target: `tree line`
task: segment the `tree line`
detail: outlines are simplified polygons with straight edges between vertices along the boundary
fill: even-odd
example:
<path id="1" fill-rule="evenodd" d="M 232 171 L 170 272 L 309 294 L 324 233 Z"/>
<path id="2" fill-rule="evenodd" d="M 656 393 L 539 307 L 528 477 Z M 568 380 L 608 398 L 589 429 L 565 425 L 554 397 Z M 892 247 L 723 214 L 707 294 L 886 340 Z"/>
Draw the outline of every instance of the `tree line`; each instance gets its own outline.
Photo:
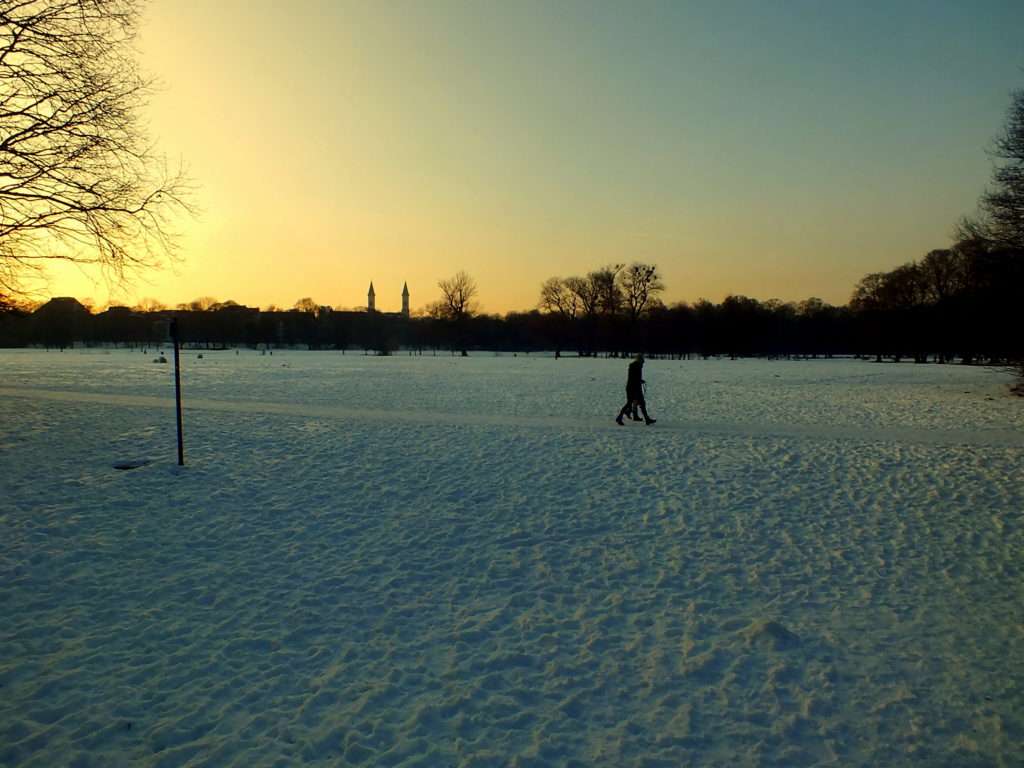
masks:
<path id="1" fill-rule="evenodd" d="M 974 236 L 890 271 L 868 274 L 858 283 L 847 306 L 833 306 L 817 298 L 791 303 L 730 294 L 718 305 L 705 299 L 668 306 L 660 300 L 665 286 L 656 265 L 641 263 L 604 265 L 581 276 L 552 277 L 542 283 L 536 309 L 496 316 L 478 312 L 476 281 L 464 271 L 437 283 L 442 296 L 414 316 L 330 307 L 302 297 L 290 310 L 271 307 L 261 310 L 205 296 L 171 309 L 149 299 L 132 308 L 112 307 L 98 313 L 72 298 L 54 299 L 39 307 L 9 302 L 0 309 L 0 346 L 42 346 L 62 349 L 75 344 L 149 346 L 166 342 L 169 319 L 177 318 L 184 343 L 209 349 L 234 346 L 353 350 L 389 354 L 401 350 L 417 353 L 447 351 L 466 354 L 471 350 L 624 356 L 639 351 L 669 357 L 826 357 L 852 355 L 876 360 L 1010 364 L 1024 360 L 1018 317 L 1024 298 L 1024 250 Z"/>
<path id="2" fill-rule="evenodd" d="M 253 348 L 295 347 L 388 354 L 401 350 L 417 353 L 488 351 L 569 353 L 582 356 L 625 355 L 640 351 L 667 357 L 827 357 L 850 354 L 881 361 L 1008 363 L 1022 358 L 1019 328 L 1012 322 L 1024 297 L 1024 260 L 1021 252 L 999 251 L 975 241 L 965 241 L 888 272 L 867 275 L 858 285 L 848 306 L 834 306 L 814 297 L 800 302 L 764 301 L 733 294 L 717 304 L 707 300 L 666 305 L 658 298 L 663 288 L 655 265 L 605 266 L 579 278 L 550 278 L 541 287 L 537 309 L 500 316 L 473 311 L 476 284 L 462 272 L 460 288 L 407 319 L 397 314 L 339 309 L 301 298 L 292 309 L 258 309 L 205 298 L 169 310 L 151 302 L 93 312 L 72 298 L 55 299 L 37 308 L 11 306 L 0 314 L 0 345 L 63 348 L 77 344 L 149 347 L 166 341 L 168 319 L 176 316 L 184 343 L 203 348 L 246 346 Z"/>
<path id="3" fill-rule="evenodd" d="M 965 362 L 1009 363 L 1024 360 L 1024 335 L 1021 331 L 1020 308 L 1024 302 L 1024 251 L 977 238 L 961 240 L 949 249 L 933 250 L 919 260 L 907 263 L 891 271 L 868 274 L 857 284 L 849 309 L 857 317 L 863 333 L 863 343 L 876 359 L 910 357 L 922 363 L 932 354 L 941 362 L 957 358 Z"/>

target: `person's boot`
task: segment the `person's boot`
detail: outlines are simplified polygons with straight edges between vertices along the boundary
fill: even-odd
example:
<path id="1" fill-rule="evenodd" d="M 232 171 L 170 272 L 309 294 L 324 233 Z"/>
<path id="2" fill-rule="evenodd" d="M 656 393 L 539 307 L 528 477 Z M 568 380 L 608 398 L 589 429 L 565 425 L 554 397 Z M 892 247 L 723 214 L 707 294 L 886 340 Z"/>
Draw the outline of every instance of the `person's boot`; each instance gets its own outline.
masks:
<path id="1" fill-rule="evenodd" d="M 615 420 L 618 425 L 623 426 L 623 416 L 631 417 L 630 411 L 629 404 L 621 408 Z"/>
<path id="2" fill-rule="evenodd" d="M 645 422 L 646 425 L 650 425 L 655 424 L 657 420 L 653 418 L 648 417 Z"/>

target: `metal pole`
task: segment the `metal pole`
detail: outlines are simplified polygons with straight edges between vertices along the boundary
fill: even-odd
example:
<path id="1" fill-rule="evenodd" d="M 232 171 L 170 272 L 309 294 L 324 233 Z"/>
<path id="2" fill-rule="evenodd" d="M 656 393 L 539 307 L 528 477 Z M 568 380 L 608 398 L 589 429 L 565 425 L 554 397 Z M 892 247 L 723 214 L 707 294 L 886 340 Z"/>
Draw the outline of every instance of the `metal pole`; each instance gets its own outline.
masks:
<path id="1" fill-rule="evenodd" d="M 177 318 L 171 319 L 170 331 L 173 343 L 174 355 L 177 433 L 178 466 L 184 466 L 183 447 L 182 416 L 180 374 L 180 362 L 178 328 Z"/>

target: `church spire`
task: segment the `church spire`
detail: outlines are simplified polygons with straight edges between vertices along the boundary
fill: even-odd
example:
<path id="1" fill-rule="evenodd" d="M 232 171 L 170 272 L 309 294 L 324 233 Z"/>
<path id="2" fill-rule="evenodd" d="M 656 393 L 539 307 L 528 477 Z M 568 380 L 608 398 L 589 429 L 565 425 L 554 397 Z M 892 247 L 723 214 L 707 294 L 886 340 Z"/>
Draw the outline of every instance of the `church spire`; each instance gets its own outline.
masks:
<path id="1" fill-rule="evenodd" d="M 367 308 L 369 312 L 375 312 L 375 293 L 372 281 L 371 281 L 369 286 Z"/>
<path id="2" fill-rule="evenodd" d="M 408 319 L 410 315 L 409 306 L 409 298 L 410 296 L 407 283 L 403 283 L 402 302 L 402 316 Z"/>

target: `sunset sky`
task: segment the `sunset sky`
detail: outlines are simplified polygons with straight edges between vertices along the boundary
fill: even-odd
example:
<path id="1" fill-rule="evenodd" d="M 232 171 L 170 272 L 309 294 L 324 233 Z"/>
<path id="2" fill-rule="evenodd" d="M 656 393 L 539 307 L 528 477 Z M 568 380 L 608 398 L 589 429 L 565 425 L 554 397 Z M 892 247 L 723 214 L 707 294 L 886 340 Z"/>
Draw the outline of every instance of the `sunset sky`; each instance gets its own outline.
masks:
<path id="1" fill-rule="evenodd" d="M 149 296 L 171 305 L 205 295 L 255 306 L 290 306 L 304 296 L 332 306 L 362 306 L 372 279 L 379 309 L 398 310 L 402 283 L 408 281 L 414 309 L 438 297 L 437 281 L 463 268 L 478 280 L 482 308 L 490 313 L 534 307 L 544 278 L 580 274 L 609 262 L 649 261 L 660 265 L 667 287 L 665 301 L 721 300 L 728 293 L 796 301 L 811 296 L 845 304 L 858 278 L 946 246 L 957 218 L 973 211 L 992 169 L 984 150 L 1001 127 L 1012 89 L 1024 87 L 1024 4 L 1019 0 L 968 2 L 940 0 L 610 3 L 596 2 L 343 2 L 331 0 L 150 0 L 139 44 L 143 66 L 164 84 L 146 112 L 152 137 L 173 162 L 184 161 L 197 185 L 198 218 L 181 220 L 182 262 L 109 296 L 103 282 L 69 269 L 54 271 L 46 293 L 130 304 Z"/>

